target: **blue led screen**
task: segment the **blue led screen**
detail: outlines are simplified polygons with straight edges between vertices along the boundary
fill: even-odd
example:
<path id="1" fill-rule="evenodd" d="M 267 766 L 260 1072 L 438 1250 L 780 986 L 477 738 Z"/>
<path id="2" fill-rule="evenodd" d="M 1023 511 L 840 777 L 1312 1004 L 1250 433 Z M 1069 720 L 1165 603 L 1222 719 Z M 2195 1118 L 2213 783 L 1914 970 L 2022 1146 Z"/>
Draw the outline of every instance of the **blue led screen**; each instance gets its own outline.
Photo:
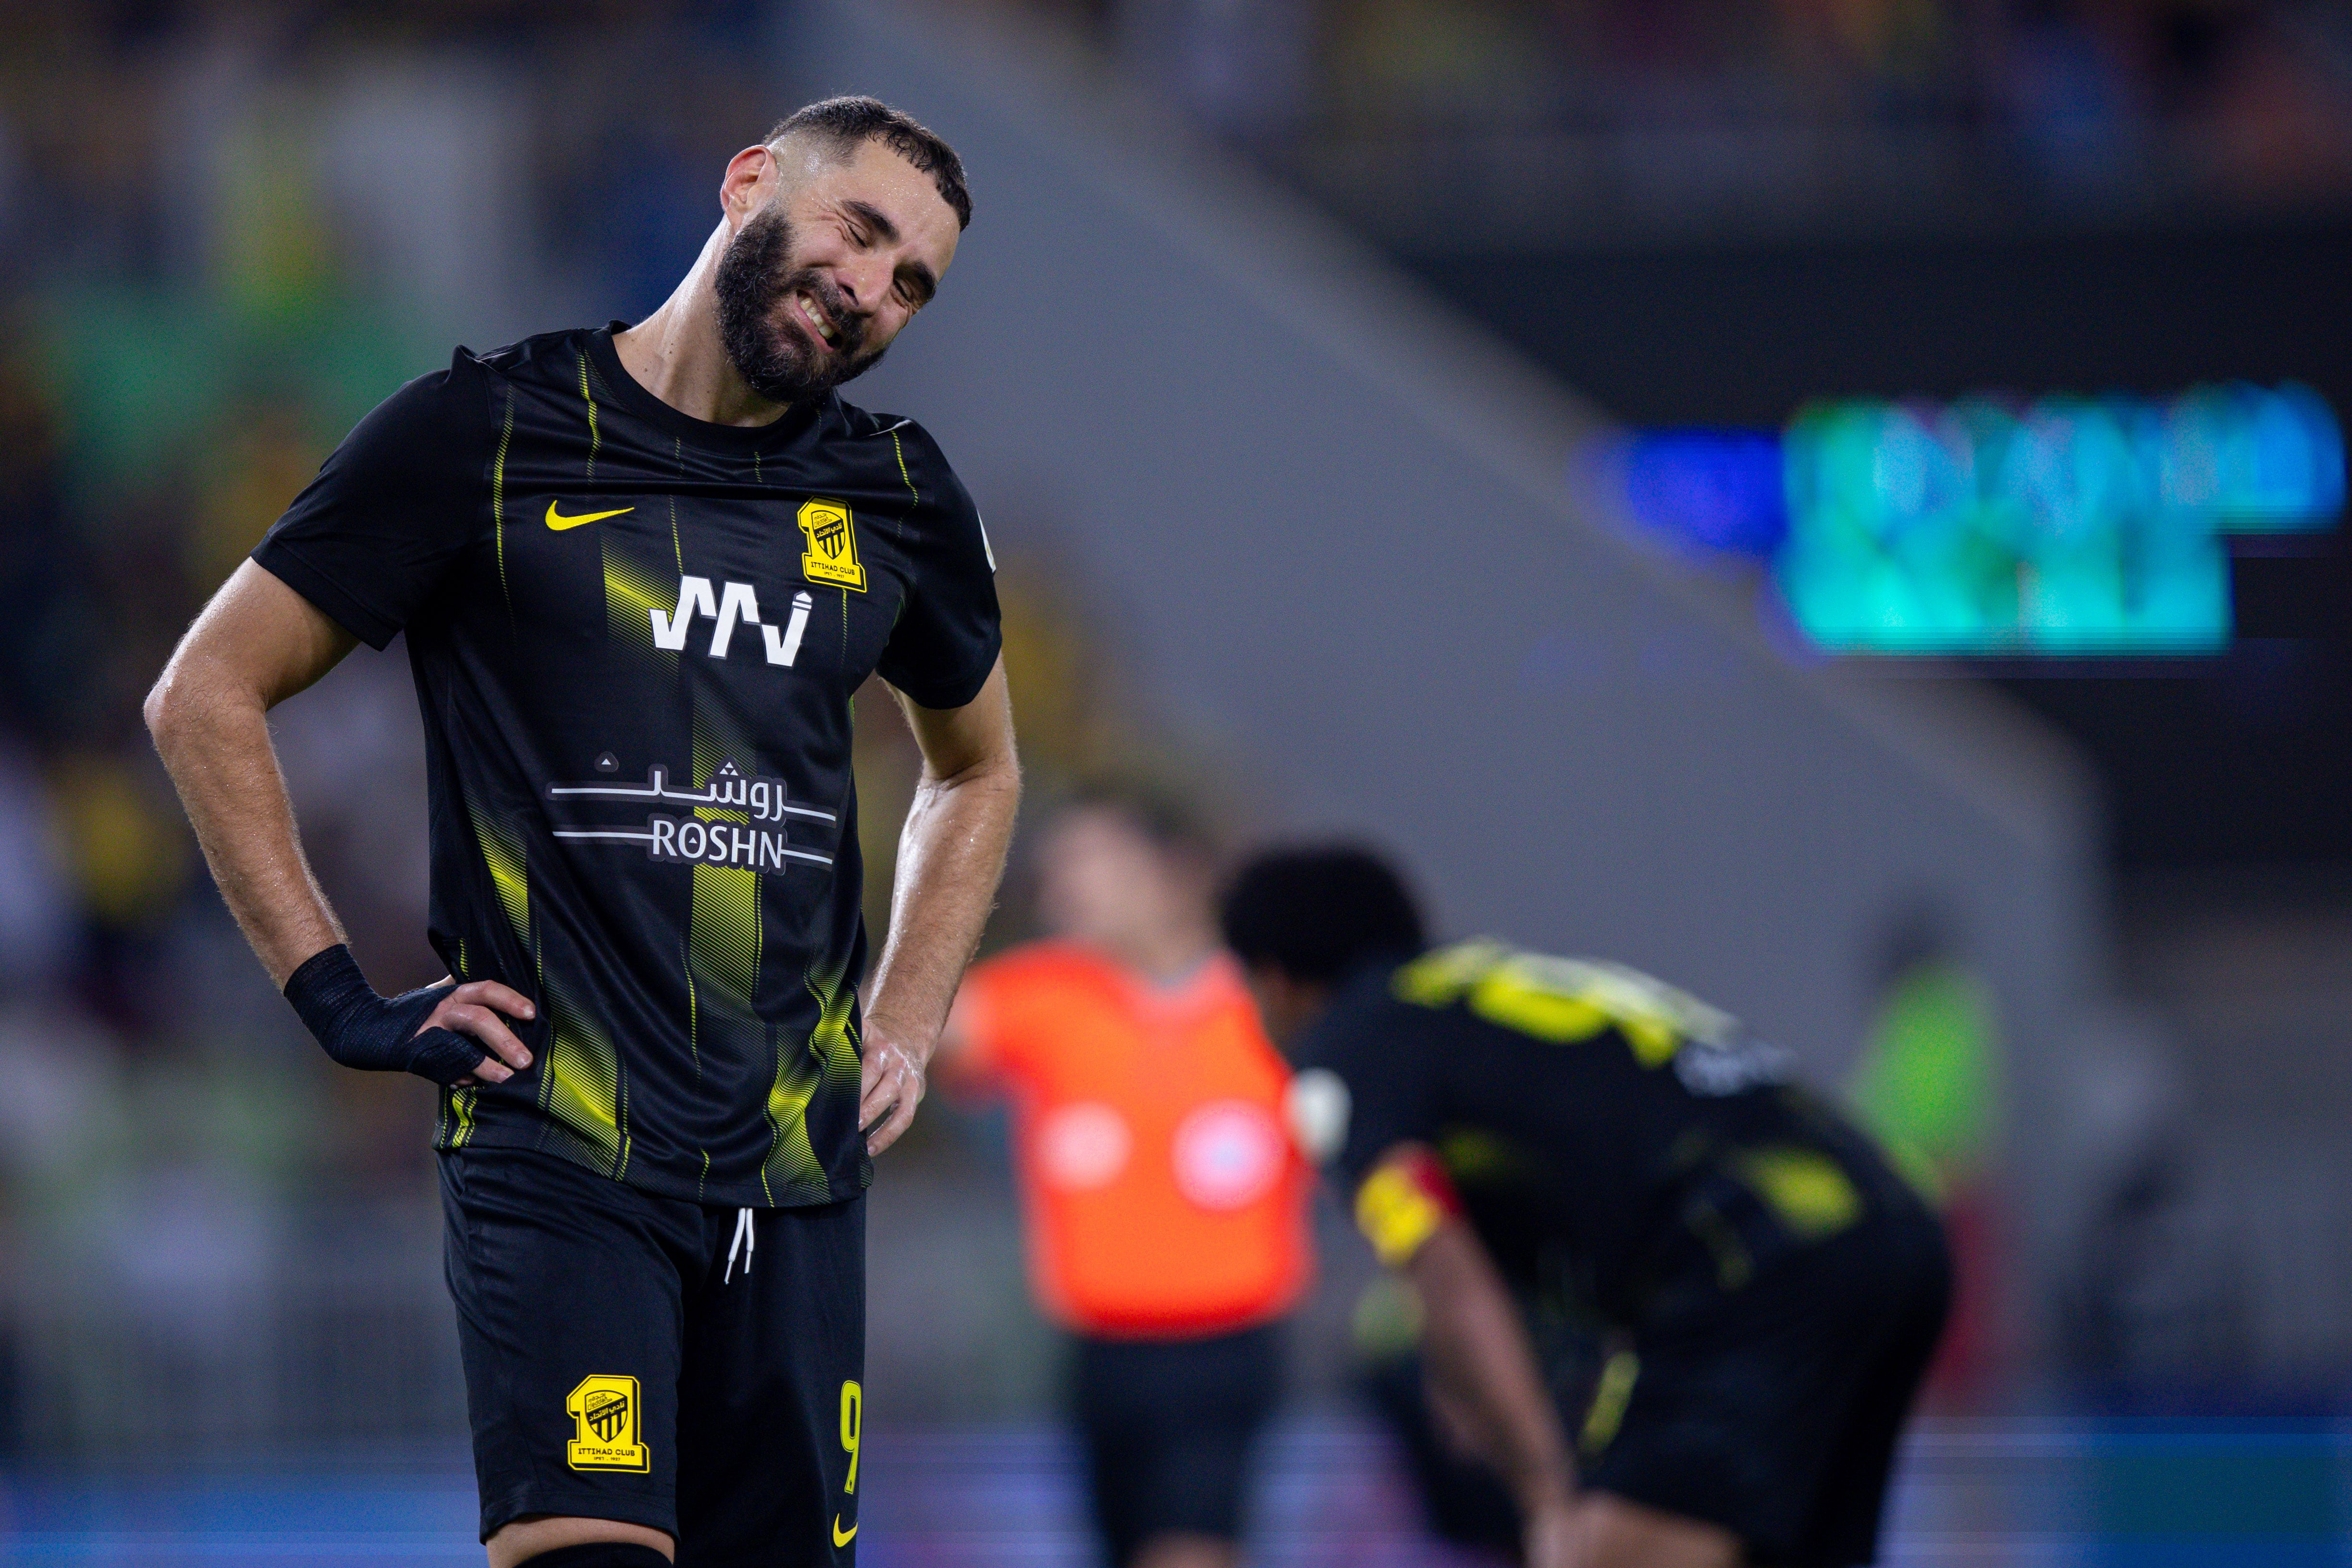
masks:
<path id="1" fill-rule="evenodd" d="M 1622 445 L 1622 460 L 1626 505 L 1633 517 L 1654 523 L 1671 519 L 1664 531 L 1678 542 L 1711 551 L 1768 558 L 1781 546 L 1789 533 L 1780 438 L 1768 431 L 1692 428 L 1638 432 Z"/>
<path id="2" fill-rule="evenodd" d="M 2226 534 L 2324 529 L 2342 509 L 2345 478 L 2341 436 L 2333 412 L 2307 388 L 2237 385 L 2198 387 L 2170 400 L 2053 395 L 2025 404 L 1980 395 L 1948 403 L 1838 400 L 1806 406 L 1778 439 L 1758 431 L 1655 431 L 1634 437 L 1622 447 L 1623 501 L 1632 517 L 1681 544 L 1764 558 L 1792 620 L 1813 644 L 1832 652 L 2092 655 L 2218 652 L 2231 637 Z"/>

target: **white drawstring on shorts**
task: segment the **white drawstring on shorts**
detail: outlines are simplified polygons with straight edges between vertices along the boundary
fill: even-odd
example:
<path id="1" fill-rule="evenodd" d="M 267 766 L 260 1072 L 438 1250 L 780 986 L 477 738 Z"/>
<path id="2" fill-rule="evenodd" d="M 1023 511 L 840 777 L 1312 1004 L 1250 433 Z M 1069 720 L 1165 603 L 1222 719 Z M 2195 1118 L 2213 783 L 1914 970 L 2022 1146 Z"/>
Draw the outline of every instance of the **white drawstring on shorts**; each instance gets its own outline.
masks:
<path id="1" fill-rule="evenodd" d="M 751 1254 L 757 1242 L 753 1224 L 753 1209 L 747 1206 L 740 1209 L 736 1226 L 728 1255 L 727 1268 L 721 1283 L 730 1282 L 740 1247 L 743 1265 L 747 1277 L 751 1268 Z"/>

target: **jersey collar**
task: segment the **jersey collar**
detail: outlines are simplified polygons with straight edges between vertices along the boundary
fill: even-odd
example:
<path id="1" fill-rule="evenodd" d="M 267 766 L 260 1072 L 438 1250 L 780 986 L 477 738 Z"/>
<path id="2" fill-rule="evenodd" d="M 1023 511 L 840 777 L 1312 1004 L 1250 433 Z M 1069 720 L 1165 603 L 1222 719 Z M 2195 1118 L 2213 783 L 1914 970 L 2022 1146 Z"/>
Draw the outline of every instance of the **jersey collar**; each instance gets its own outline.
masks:
<path id="1" fill-rule="evenodd" d="M 645 421 L 700 448 L 740 454 L 769 450 L 797 439 L 836 412 L 837 396 L 830 388 L 815 400 L 790 407 L 779 419 L 763 426 L 730 426 L 699 420 L 670 406 L 642 385 L 622 364 L 614 343 L 614 335 L 631 324 L 616 320 L 585 334 L 587 351 L 614 398 Z"/>

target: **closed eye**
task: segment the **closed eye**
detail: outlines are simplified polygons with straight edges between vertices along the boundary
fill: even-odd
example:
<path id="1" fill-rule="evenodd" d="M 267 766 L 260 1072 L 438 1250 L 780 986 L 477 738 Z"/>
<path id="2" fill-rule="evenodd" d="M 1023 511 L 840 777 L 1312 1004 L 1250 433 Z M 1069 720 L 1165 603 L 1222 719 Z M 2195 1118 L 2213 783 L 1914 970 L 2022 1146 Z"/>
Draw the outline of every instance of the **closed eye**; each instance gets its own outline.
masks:
<path id="1" fill-rule="evenodd" d="M 911 262 L 899 267 L 894 283 L 896 292 L 910 311 L 919 310 L 934 297 L 937 286 L 935 278 L 927 267 L 919 262 Z"/>
<path id="2" fill-rule="evenodd" d="M 899 237 L 897 226 L 882 210 L 869 203 L 853 199 L 843 204 L 844 210 L 851 220 L 851 234 L 861 246 L 871 246 L 877 238 L 895 242 Z"/>

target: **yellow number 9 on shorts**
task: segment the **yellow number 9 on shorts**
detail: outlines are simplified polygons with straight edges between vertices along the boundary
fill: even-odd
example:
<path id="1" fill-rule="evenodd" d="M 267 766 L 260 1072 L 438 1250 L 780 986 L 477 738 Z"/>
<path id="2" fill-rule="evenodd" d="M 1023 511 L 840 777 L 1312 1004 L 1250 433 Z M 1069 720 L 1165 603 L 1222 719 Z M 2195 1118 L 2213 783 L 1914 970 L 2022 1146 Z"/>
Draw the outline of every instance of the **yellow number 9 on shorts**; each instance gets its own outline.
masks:
<path id="1" fill-rule="evenodd" d="M 840 1408 L 840 1440 L 849 1460 L 845 1492 L 854 1494 L 857 1478 L 859 1447 L 862 1424 L 862 1391 L 860 1384 L 855 1381 L 845 1381 L 842 1386 Z"/>

